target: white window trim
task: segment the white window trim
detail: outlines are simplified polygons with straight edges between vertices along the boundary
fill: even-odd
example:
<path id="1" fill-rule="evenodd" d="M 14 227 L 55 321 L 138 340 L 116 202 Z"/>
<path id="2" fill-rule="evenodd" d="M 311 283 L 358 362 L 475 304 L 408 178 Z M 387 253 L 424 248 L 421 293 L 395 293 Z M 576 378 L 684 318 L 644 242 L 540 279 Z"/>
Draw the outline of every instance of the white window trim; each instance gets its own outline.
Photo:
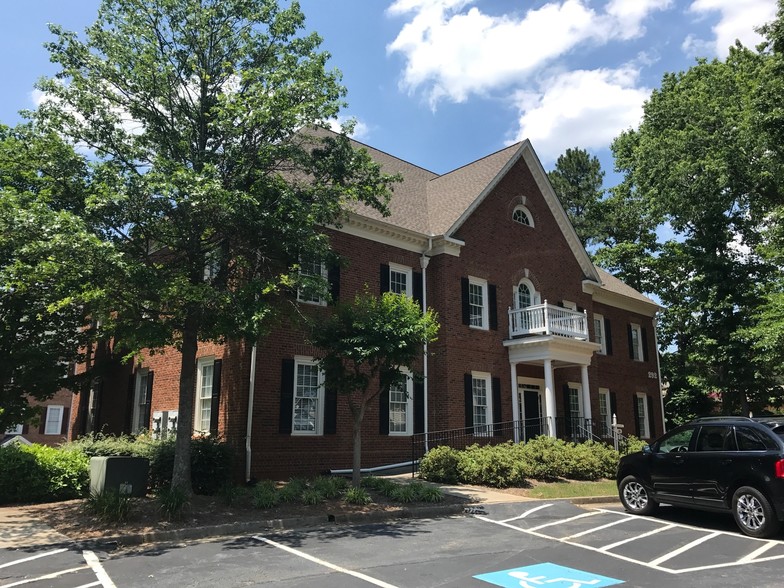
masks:
<path id="1" fill-rule="evenodd" d="M 324 408 L 325 398 L 324 373 L 320 368 L 318 371 L 318 393 L 316 398 L 317 402 L 317 408 L 315 420 L 315 430 L 309 431 L 295 430 L 294 426 L 295 420 L 297 392 L 297 374 L 299 365 L 305 365 L 318 366 L 317 362 L 313 357 L 295 356 L 293 381 L 292 422 L 292 436 L 319 436 L 323 435 Z"/>
<path id="2" fill-rule="evenodd" d="M 519 286 L 522 284 L 526 285 L 531 295 L 531 306 L 537 305 L 541 303 L 540 293 L 537 292 L 532 282 L 528 279 L 524 278 L 517 283 L 513 288 L 512 297 L 515 310 L 520 310 L 518 294 Z"/>
<path id="3" fill-rule="evenodd" d="M 390 262 L 388 265 L 389 269 L 389 277 L 390 291 L 392 291 L 392 271 L 406 275 L 406 295 L 409 299 L 413 297 L 413 271 L 411 267 L 401 265 Z"/>
<path id="4" fill-rule="evenodd" d="M 302 289 L 298 287 L 297 292 L 297 301 L 305 304 L 309 304 L 317 306 L 326 306 L 327 302 L 326 298 L 319 296 L 319 300 L 307 300 L 302 297 Z M 322 261 L 320 264 L 320 268 L 321 276 L 324 280 L 328 280 L 328 270 L 325 263 Z M 301 276 L 302 271 L 301 266 L 302 261 L 300 261 L 300 267 L 299 272 Z"/>
<path id="5" fill-rule="evenodd" d="M 604 388 L 600 387 L 598 390 L 600 399 L 604 396 L 607 410 L 604 426 L 605 424 L 607 432 L 611 431 L 613 414 L 612 413 L 612 407 L 610 391 L 608 388 Z M 600 409 L 599 414 L 600 418 L 602 417 Z"/>
<path id="6" fill-rule="evenodd" d="M 141 385 L 143 376 L 149 376 L 149 368 L 140 368 L 137 372 L 135 377 L 132 420 L 131 433 L 136 434 L 142 429 L 139 427 L 140 407 L 141 394 L 146 393 L 147 383 L 146 379 L 144 389 L 142 392 Z"/>
<path id="7" fill-rule="evenodd" d="M 517 205 L 513 210 L 512 216 L 512 220 L 517 224 L 522 226 L 526 226 L 534 229 L 534 220 L 533 216 L 530 211 L 526 206 L 522 205 Z M 522 211 L 527 217 L 529 222 L 528 224 L 522 223 L 514 219 L 514 214 L 518 211 Z"/>
<path id="8" fill-rule="evenodd" d="M 207 357 L 199 358 L 197 362 L 196 383 L 196 387 L 194 399 L 194 423 L 193 430 L 194 434 L 205 435 L 205 436 L 210 434 L 209 425 L 206 430 L 201 430 L 200 427 L 202 419 L 202 408 L 200 400 L 200 395 L 202 383 L 203 372 L 203 368 L 208 365 L 212 365 L 214 370 L 215 356 L 209 356 Z"/>
<path id="9" fill-rule="evenodd" d="M 390 398 L 390 425 L 389 436 L 409 436 L 413 435 L 413 415 L 414 409 L 413 400 L 414 390 L 413 386 L 414 382 L 410 372 L 404 369 L 400 371 L 406 375 L 405 388 L 407 396 L 406 403 L 406 427 L 405 431 L 391 431 L 391 395 Z"/>
<path id="10" fill-rule="evenodd" d="M 638 417 L 640 425 L 640 439 L 650 439 L 650 429 L 649 422 L 650 416 L 648 413 L 648 398 L 646 394 L 642 393 L 636 393 L 635 398 L 635 412 Z M 642 413 L 640 416 L 638 409 L 640 405 L 640 400 L 642 400 Z"/>
<path id="11" fill-rule="evenodd" d="M 574 389 L 577 391 L 578 409 L 578 415 L 574 415 L 571 411 L 571 402 L 570 405 L 570 414 L 572 419 L 576 418 L 583 419 L 584 417 L 584 408 L 583 403 L 582 384 L 580 383 L 572 382 L 568 382 L 567 385 L 570 390 Z M 571 398 L 571 391 L 570 392 L 570 400 Z"/>
<path id="12" fill-rule="evenodd" d="M 5 433 L 7 435 L 20 435 L 23 433 L 23 429 L 24 425 L 23 424 L 19 424 L 6 430 Z"/>
<path id="13" fill-rule="evenodd" d="M 600 343 L 601 347 L 598 353 L 603 355 L 607 354 L 606 332 L 605 329 L 604 316 L 598 313 L 594 313 L 595 338 L 596 339 L 598 334 L 600 341 L 594 341 Z"/>
<path id="14" fill-rule="evenodd" d="M 483 279 L 470 276 L 468 277 L 469 283 L 469 293 L 468 291 L 469 299 L 468 303 L 469 305 L 469 324 L 470 323 L 471 312 L 470 311 L 471 306 L 470 301 L 470 293 L 471 285 L 480 286 L 482 289 L 482 325 L 474 325 L 468 324 L 471 328 L 481 330 L 489 330 L 488 289 L 488 281 Z"/>
<path id="15" fill-rule="evenodd" d="M 485 382 L 486 396 L 486 423 L 479 425 L 475 422 L 475 412 L 472 413 L 474 417 L 473 436 L 493 436 L 493 407 L 492 403 L 493 399 L 492 380 L 491 373 L 471 371 L 472 383 L 472 412 L 475 408 L 473 389 L 473 380 L 482 380 Z M 480 428 L 484 430 L 477 430 Z"/>
<path id="16" fill-rule="evenodd" d="M 62 423 L 64 412 L 64 406 L 60 405 L 48 405 L 45 417 L 45 422 L 44 435 L 61 435 L 62 427 Z M 50 421 L 49 417 L 50 413 L 54 409 L 59 409 L 56 428 L 55 430 L 51 430 L 50 425 Z"/>
<path id="17" fill-rule="evenodd" d="M 641 362 L 644 361 L 643 347 L 642 334 L 642 327 L 638 324 L 634 323 L 630 323 L 630 327 L 633 332 L 636 331 L 637 335 L 637 343 L 636 347 L 633 351 L 635 352 L 635 356 L 633 360 Z"/>

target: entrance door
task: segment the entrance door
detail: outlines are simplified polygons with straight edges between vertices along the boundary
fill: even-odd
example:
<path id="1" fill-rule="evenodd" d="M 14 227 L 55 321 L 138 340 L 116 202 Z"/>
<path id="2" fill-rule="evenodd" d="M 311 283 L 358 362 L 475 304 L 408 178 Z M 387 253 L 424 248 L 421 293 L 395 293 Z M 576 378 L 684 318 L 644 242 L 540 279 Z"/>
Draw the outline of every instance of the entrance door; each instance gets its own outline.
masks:
<path id="1" fill-rule="evenodd" d="M 536 381 L 522 381 L 518 378 L 518 395 L 519 405 L 521 413 L 519 417 L 521 424 L 521 440 L 526 441 L 537 436 L 548 433 L 543 426 L 542 409 L 542 398 L 543 384 Z"/>

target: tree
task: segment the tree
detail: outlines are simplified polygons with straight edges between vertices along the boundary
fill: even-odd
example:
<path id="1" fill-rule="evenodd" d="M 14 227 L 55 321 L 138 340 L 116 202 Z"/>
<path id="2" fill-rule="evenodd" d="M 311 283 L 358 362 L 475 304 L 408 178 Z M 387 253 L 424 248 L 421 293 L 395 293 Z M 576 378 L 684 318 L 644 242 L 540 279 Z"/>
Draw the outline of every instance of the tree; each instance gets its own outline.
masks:
<path id="1" fill-rule="evenodd" d="M 110 266 L 111 252 L 94 237 L 76 211 L 86 189 L 84 160 L 55 135 L 43 135 L 29 125 L 11 128 L 0 125 L 0 430 L 26 422 L 36 414 L 27 399 L 46 400 L 61 388 L 77 389 L 82 382 L 69 368 L 82 358 L 83 347 L 94 338 L 95 329 L 91 327 L 89 313 L 102 300 L 102 292 L 92 285 L 101 272 Z"/>
<path id="2" fill-rule="evenodd" d="M 604 176 L 599 160 L 594 156 L 590 156 L 586 150 L 578 148 L 568 148 L 563 155 L 558 157 L 554 170 L 548 173 L 548 177 L 584 247 L 601 238 L 602 231 L 600 227 L 601 217 L 598 212 L 604 193 L 602 185 Z"/>
<path id="3" fill-rule="evenodd" d="M 765 80 L 761 74 L 768 56 L 737 46 L 732 48 L 726 62 L 701 60 L 686 72 L 666 75 L 645 106 L 641 127 L 625 132 L 612 144 L 617 166 L 626 173 L 623 198 L 639 200 L 651 219 L 664 223 L 671 235 L 644 263 L 652 279 L 641 282 L 665 304 L 659 332 L 661 348 L 667 350 L 663 363 L 669 384 L 688 385 L 696 402 L 712 394 L 720 396 L 724 412 L 749 412 L 749 403 L 766 404 L 774 387 L 769 366 L 746 352 L 751 344 L 747 331 L 755 322 L 754 313 L 763 298 L 760 285 L 769 282 L 774 268 L 759 255 L 764 220 L 770 209 L 769 203 L 781 197 L 780 170 L 755 125 L 754 96 Z M 671 389 L 683 408 L 683 396 Z"/>
<path id="4" fill-rule="evenodd" d="M 418 304 L 406 296 L 388 292 L 377 298 L 366 291 L 355 297 L 353 304 L 339 304 L 334 313 L 315 327 L 311 335 L 312 343 L 323 351 L 319 364 L 325 375 L 325 387 L 346 397 L 353 423 L 353 485 L 360 485 L 362 424 L 366 410 L 370 403 L 382 393 L 388 393 L 392 386 L 404 384 L 406 376 L 400 368 L 406 368 L 413 373 L 413 364 L 421 356 L 423 344 L 434 341 L 439 327 L 435 313 L 431 309 L 423 313 Z"/>
<path id="5" fill-rule="evenodd" d="M 304 17 L 297 2 L 282 10 L 274 0 L 103 0 L 96 22 L 86 30 L 86 40 L 52 25 L 55 40 L 47 45 L 53 61 L 62 67 L 56 78 L 38 83 L 47 98 L 34 115 L 41 124 L 92 153 L 93 190 L 84 207 L 97 236 L 114 247 L 123 261 L 105 286 L 113 293 L 114 312 L 107 316 L 107 330 L 127 354 L 174 345 L 180 352 L 179 414 L 193 415 L 197 345 L 199 341 L 222 341 L 230 337 L 259 338 L 280 310 L 282 295 L 298 286 L 326 290 L 320 280 L 300 277 L 299 263 L 329 258 L 329 241 L 322 227 L 339 224 L 348 206 L 358 201 L 385 213 L 392 179 L 383 175 L 365 151 L 355 150 L 345 133 L 335 134 L 313 128 L 338 115 L 345 92 L 338 72 L 325 70 L 328 54 L 319 51 L 320 39 L 316 34 L 303 35 Z M 193 432 L 191 418 L 182 418 L 178 425 L 172 485 L 190 495 L 190 441 Z"/>

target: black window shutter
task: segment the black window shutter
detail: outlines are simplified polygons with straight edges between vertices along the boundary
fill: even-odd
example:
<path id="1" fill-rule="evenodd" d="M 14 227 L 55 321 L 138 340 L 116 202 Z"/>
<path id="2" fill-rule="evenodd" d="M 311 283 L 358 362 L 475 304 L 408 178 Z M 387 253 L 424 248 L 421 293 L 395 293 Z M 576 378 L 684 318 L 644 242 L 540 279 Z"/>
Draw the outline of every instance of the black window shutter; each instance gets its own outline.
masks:
<path id="1" fill-rule="evenodd" d="M 649 434 L 651 439 L 656 438 L 655 430 L 654 407 L 653 396 L 647 395 L 648 412 Z"/>
<path id="2" fill-rule="evenodd" d="M 563 389 L 564 417 L 564 431 L 567 436 L 571 436 L 573 432 L 572 431 L 571 411 L 570 396 L 570 392 L 568 384 L 564 384 Z"/>
<path id="3" fill-rule="evenodd" d="M 637 399 L 636 394 L 632 396 L 633 405 L 633 409 L 635 425 L 635 434 L 639 439 L 640 435 L 640 424 L 639 411 L 637 403 Z"/>
<path id="4" fill-rule="evenodd" d="M 612 423 L 612 415 L 616 415 L 617 418 L 617 400 L 616 393 L 611 391 L 610 396 L 610 423 Z"/>
<path id="5" fill-rule="evenodd" d="M 632 326 L 629 324 L 627 327 L 628 342 L 629 352 L 629 358 L 634 360 L 634 345 L 632 331 Z"/>
<path id="6" fill-rule="evenodd" d="M 489 323 L 490 330 L 498 330 L 498 322 L 497 299 L 497 287 L 489 283 L 488 288 Z"/>
<path id="7" fill-rule="evenodd" d="M 132 431 L 133 425 L 132 421 L 133 417 L 135 397 L 135 375 L 133 371 L 129 376 L 127 393 L 126 406 L 125 431 L 130 434 Z M 85 394 L 84 403 L 86 407 L 85 416 L 89 410 L 89 394 L 90 388 L 87 388 L 87 393 Z M 85 423 L 86 425 L 87 418 L 85 418 Z"/>
<path id="8" fill-rule="evenodd" d="M 221 390 L 221 382 L 222 360 L 215 360 L 213 366 L 212 389 L 210 416 L 210 435 L 214 436 L 218 436 L 220 398 Z M 146 417 L 146 419 L 149 419 L 149 410 Z"/>
<path id="9" fill-rule="evenodd" d="M 470 316 L 469 293 L 469 282 L 468 278 L 464 277 L 461 280 L 461 287 L 462 309 L 462 323 L 465 325 L 470 325 Z"/>
<path id="10" fill-rule="evenodd" d="M 473 427 L 473 396 L 472 377 L 470 373 L 464 374 L 464 387 L 465 409 L 465 427 L 469 428 Z"/>
<path id="11" fill-rule="evenodd" d="M 421 272 L 413 272 L 412 277 L 413 282 L 412 287 L 412 298 L 419 304 L 420 308 L 422 307 L 423 297 L 423 277 Z"/>
<path id="12" fill-rule="evenodd" d="M 69 408 L 64 407 L 62 412 L 61 435 L 67 435 L 68 431 L 69 421 Z"/>
<path id="13" fill-rule="evenodd" d="M 643 360 L 647 362 L 649 358 L 648 349 L 647 336 L 647 332 L 644 326 L 641 330 L 642 345 L 643 351 Z"/>
<path id="14" fill-rule="evenodd" d="M 494 377 L 491 379 L 492 393 L 492 403 L 493 421 L 495 425 L 494 430 L 494 435 L 497 436 L 503 435 L 500 424 L 502 421 L 501 398 L 501 385 L 500 378 Z"/>
<path id="15" fill-rule="evenodd" d="M 27 434 L 29 431 L 29 424 L 24 423 L 22 429 L 22 434 Z"/>
<path id="16" fill-rule="evenodd" d="M 604 331 L 605 339 L 606 351 L 607 355 L 612 355 L 613 351 L 610 319 L 606 318 L 604 320 L 605 333 Z"/>
<path id="17" fill-rule="evenodd" d="M 38 429 L 39 434 L 44 434 L 45 432 L 45 428 L 46 422 L 48 415 L 48 407 L 46 407 L 41 413 L 41 417 L 39 425 L 39 431 Z"/>
<path id="18" fill-rule="evenodd" d="M 336 434 L 337 418 L 337 389 L 332 386 L 325 388 L 324 424 L 324 434 Z"/>
<path id="19" fill-rule="evenodd" d="M 334 265 L 328 269 L 328 279 L 330 290 L 331 303 L 335 303 L 338 302 L 340 298 L 340 265 Z"/>
<path id="20" fill-rule="evenodd" d="M 382 294 L 390 291 L 390 269 L 389 265 L 381 264 L 380 267 L 380 291 Z"/>
<path id="21" fill-rule="evenodd" d="M 290 434 L 292 431 L 293 406 L 294 390 L 294 359 L 282 359 L 281 387 L 280 414 L 279 433 Z"/>
<path id="22" fill-rule="evenodd" d="M 105 381 L 102 379 L 96 391 L 95 414 L 94 420 L 95 424 L 95 430 L 101 430 L 101 420 L 100 422 L 102 406 Z"/>
<path id="23" fill-rule="evenodd" d="M 143 427 L 146 431 L 150 429 L 150 424 L 152 400 L 154 372 L 149 370 L 148 374 L 146 394 L 143 419 Z M 217 365 L 220 362 L 216 362 Z"/>
<path id="24" fill-rule="evenodd" d="M 413 403 L 413 407 L 414 413 L 413 417 L 414 427 L 413 434 L 424 433 L 425 428 L 424 415 L 425 410 L 424 399 L 424 383 L 415 381 L 413 387 L 414 392 Z"/>
<path id="25" fill-rule="evenodd" d="M 383 390 L 379 396 L 379 433 L 382 435 L 389 435 L 389 429 L 390 395 L 388 387 L 387 389 Z"/>

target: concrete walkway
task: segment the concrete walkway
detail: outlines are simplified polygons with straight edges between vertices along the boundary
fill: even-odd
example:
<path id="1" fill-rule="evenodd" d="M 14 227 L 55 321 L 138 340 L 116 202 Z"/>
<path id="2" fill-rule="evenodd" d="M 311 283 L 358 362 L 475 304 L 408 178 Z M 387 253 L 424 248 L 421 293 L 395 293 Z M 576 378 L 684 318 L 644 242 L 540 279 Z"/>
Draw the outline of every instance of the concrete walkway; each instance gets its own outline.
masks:
<path id="1" fill-rule="evenodd" d="M 21 548 L 45 546 L 70 542 L 68 537 L 56 531 L 28 513 L 17 507 L 1 507 L 0 512 L 0 548 Z"/>

